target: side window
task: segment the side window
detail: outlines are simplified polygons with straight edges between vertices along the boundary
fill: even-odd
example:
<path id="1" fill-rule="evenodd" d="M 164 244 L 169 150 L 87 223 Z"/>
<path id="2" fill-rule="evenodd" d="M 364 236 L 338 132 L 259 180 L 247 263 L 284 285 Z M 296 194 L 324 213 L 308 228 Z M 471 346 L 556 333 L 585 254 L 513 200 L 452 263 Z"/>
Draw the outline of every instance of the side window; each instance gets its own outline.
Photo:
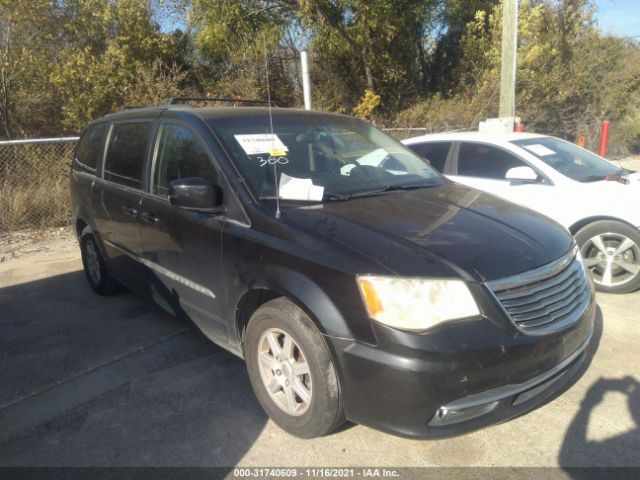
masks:
<path id="1" fill-rule="evenodd" d="M 153 193 L 158 195 L 167 196 L 169 191 L 169 186 L 172 181 L 190 177 L 200 177 L 214 184 L 218 183 L 216 171 L 204 147 L 195 134 L 188 129 L 179 125 L 165 124 L 162 128 L 159 147 L 153 177 Z"/>
<path id="2" fill-rule="evenodd" d="M 96 174 L 96 169 L 103 155 L 105 138 L 107 131 L 108 124 L 104 123 L 90 126 L 86 129 L 80 140 L 76 149 L 73 165 L 74 169 L 87 172 L 87 173 Z"/>
<path id="3" fill-rule="evenodd" d="M 508 170 L 515 167 L 526 166 L 526 163 L 502 149 L 483 144 L 469 143 L 463 143 L 460 147 L 458 158 L 458 165 L 457 174 L 461 176 L 467 176 L 494 179 L 504 180 Z"/>
<path id="4" fill-rule="evenodd" d="M 151 138 L 153 124 L 149 122 L 127 122 L 114 124 L 109 143 L 104 169 L 104 179 L 132 188 L 141 189 L 147 149 Z"/>
<path id="5" fill-rule="evenodd" d="M 427 159 L 435 169 L 441 173 L 443 172 L 451 144 L 450 142 L 435 142 L 431 143 L 425 143 L 409 145 L 407 146 L 419 155 Z"/>

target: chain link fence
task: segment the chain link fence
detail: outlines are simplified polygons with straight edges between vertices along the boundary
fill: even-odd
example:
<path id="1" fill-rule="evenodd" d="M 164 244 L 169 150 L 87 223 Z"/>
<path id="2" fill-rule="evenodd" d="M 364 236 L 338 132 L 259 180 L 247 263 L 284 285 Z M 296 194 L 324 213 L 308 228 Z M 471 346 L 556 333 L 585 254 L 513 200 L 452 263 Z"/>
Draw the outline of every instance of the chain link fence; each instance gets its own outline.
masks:
<path id="1" fill-rule="evenodd" d="M 28 140 L 0 141 L 0 234 L 10 233 L 18 230 L 61 226 L 69 222 L 69 174 L 72 157 L 78 137 Z"/>

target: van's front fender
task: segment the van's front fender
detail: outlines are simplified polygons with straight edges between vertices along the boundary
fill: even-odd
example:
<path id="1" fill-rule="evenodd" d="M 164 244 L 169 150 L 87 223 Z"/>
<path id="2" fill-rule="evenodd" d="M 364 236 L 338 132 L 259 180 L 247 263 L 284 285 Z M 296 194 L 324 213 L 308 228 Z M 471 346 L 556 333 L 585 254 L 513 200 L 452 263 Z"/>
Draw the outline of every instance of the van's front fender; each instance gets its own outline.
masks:
<path id="1" fill-rule="evenodd" d="M 334 271 L 318 272 L 322 267 L 314 266 L 314 272 L 319 274 L 317 280 L 299 271 L 275 265 L 262 265 L 257 276 L 249 281 L 245 276 L 246 287 L 237 293 L 231 303 L 236 314 L 245 296 L 257 290 L 269 291 L 274 295 L 286 297 L 307 313 L 322 335 L 347 339 L 363 341 L 367 343 L 375 343 L 373 332 L 353 276 Z"/>

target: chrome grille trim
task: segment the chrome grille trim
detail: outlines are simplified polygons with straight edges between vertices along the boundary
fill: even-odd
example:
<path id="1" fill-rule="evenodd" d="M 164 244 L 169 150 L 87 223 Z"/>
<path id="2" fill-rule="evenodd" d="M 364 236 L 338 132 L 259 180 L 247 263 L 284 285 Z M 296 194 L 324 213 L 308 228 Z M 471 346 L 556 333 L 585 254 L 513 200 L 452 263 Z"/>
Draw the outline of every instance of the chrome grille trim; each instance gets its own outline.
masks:
<path id="1" fill-rule="evenodd" d="M 511 290 L 510 292 L 504 296 L 504 300 L 516 300 L 520 298 L 548 290 L 555 287 L 562 287 L 565 281 L 575 273 L 575 272 L 567 268 L 566 270 L 556 276 L 551 278 L 547 277 L 547 281 L 543 278 L 535 279 L 531 280 L 531 283 L 527 283 L 500 288 L 500 290 L 505 289 Z"/>
<path id="2" fill-rule="evenodd" d="M 578 248 L 574 247 L 567 255 L 543 267 L 510 277 L 487 282 L 487 286 L 505 313 L 519 330 L 526 334 L 537 335 L 548 334 L 565 328 L 576 322 L 585 312 L 589 306 L 591 298 L 591 288 L 586 272 L 578 256 Z"/>

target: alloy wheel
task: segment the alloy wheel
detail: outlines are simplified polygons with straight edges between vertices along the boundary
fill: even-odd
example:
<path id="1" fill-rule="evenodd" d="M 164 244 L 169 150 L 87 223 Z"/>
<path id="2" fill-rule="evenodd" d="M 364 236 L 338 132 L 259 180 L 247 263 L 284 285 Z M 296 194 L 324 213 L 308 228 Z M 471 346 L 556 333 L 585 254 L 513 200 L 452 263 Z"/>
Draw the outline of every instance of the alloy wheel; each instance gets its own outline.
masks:
<path id="1" fill-rule="evenodd" d="M 624 235 L 617 233 L 603 233 L 590 238 L 581 248 L 584 264 L 590 272 L 595 283 L 607 287 L 621 286 L 636 278 L 640 271 L 640 247 L 632 240 Z"/>
<path id="2" fill-rule="evenodd" d="M 312 397 L 312 385 L 309 366 L 305 356 L 299 346 L 289 334 L 280 329 L 272 328 L 265 331 L 261 336 L 258 343 L 258 364 L 262 381 L 268 393 L 275 404 L 289 415 L 298 416 L 304 414 L 309 408 Z"/>

